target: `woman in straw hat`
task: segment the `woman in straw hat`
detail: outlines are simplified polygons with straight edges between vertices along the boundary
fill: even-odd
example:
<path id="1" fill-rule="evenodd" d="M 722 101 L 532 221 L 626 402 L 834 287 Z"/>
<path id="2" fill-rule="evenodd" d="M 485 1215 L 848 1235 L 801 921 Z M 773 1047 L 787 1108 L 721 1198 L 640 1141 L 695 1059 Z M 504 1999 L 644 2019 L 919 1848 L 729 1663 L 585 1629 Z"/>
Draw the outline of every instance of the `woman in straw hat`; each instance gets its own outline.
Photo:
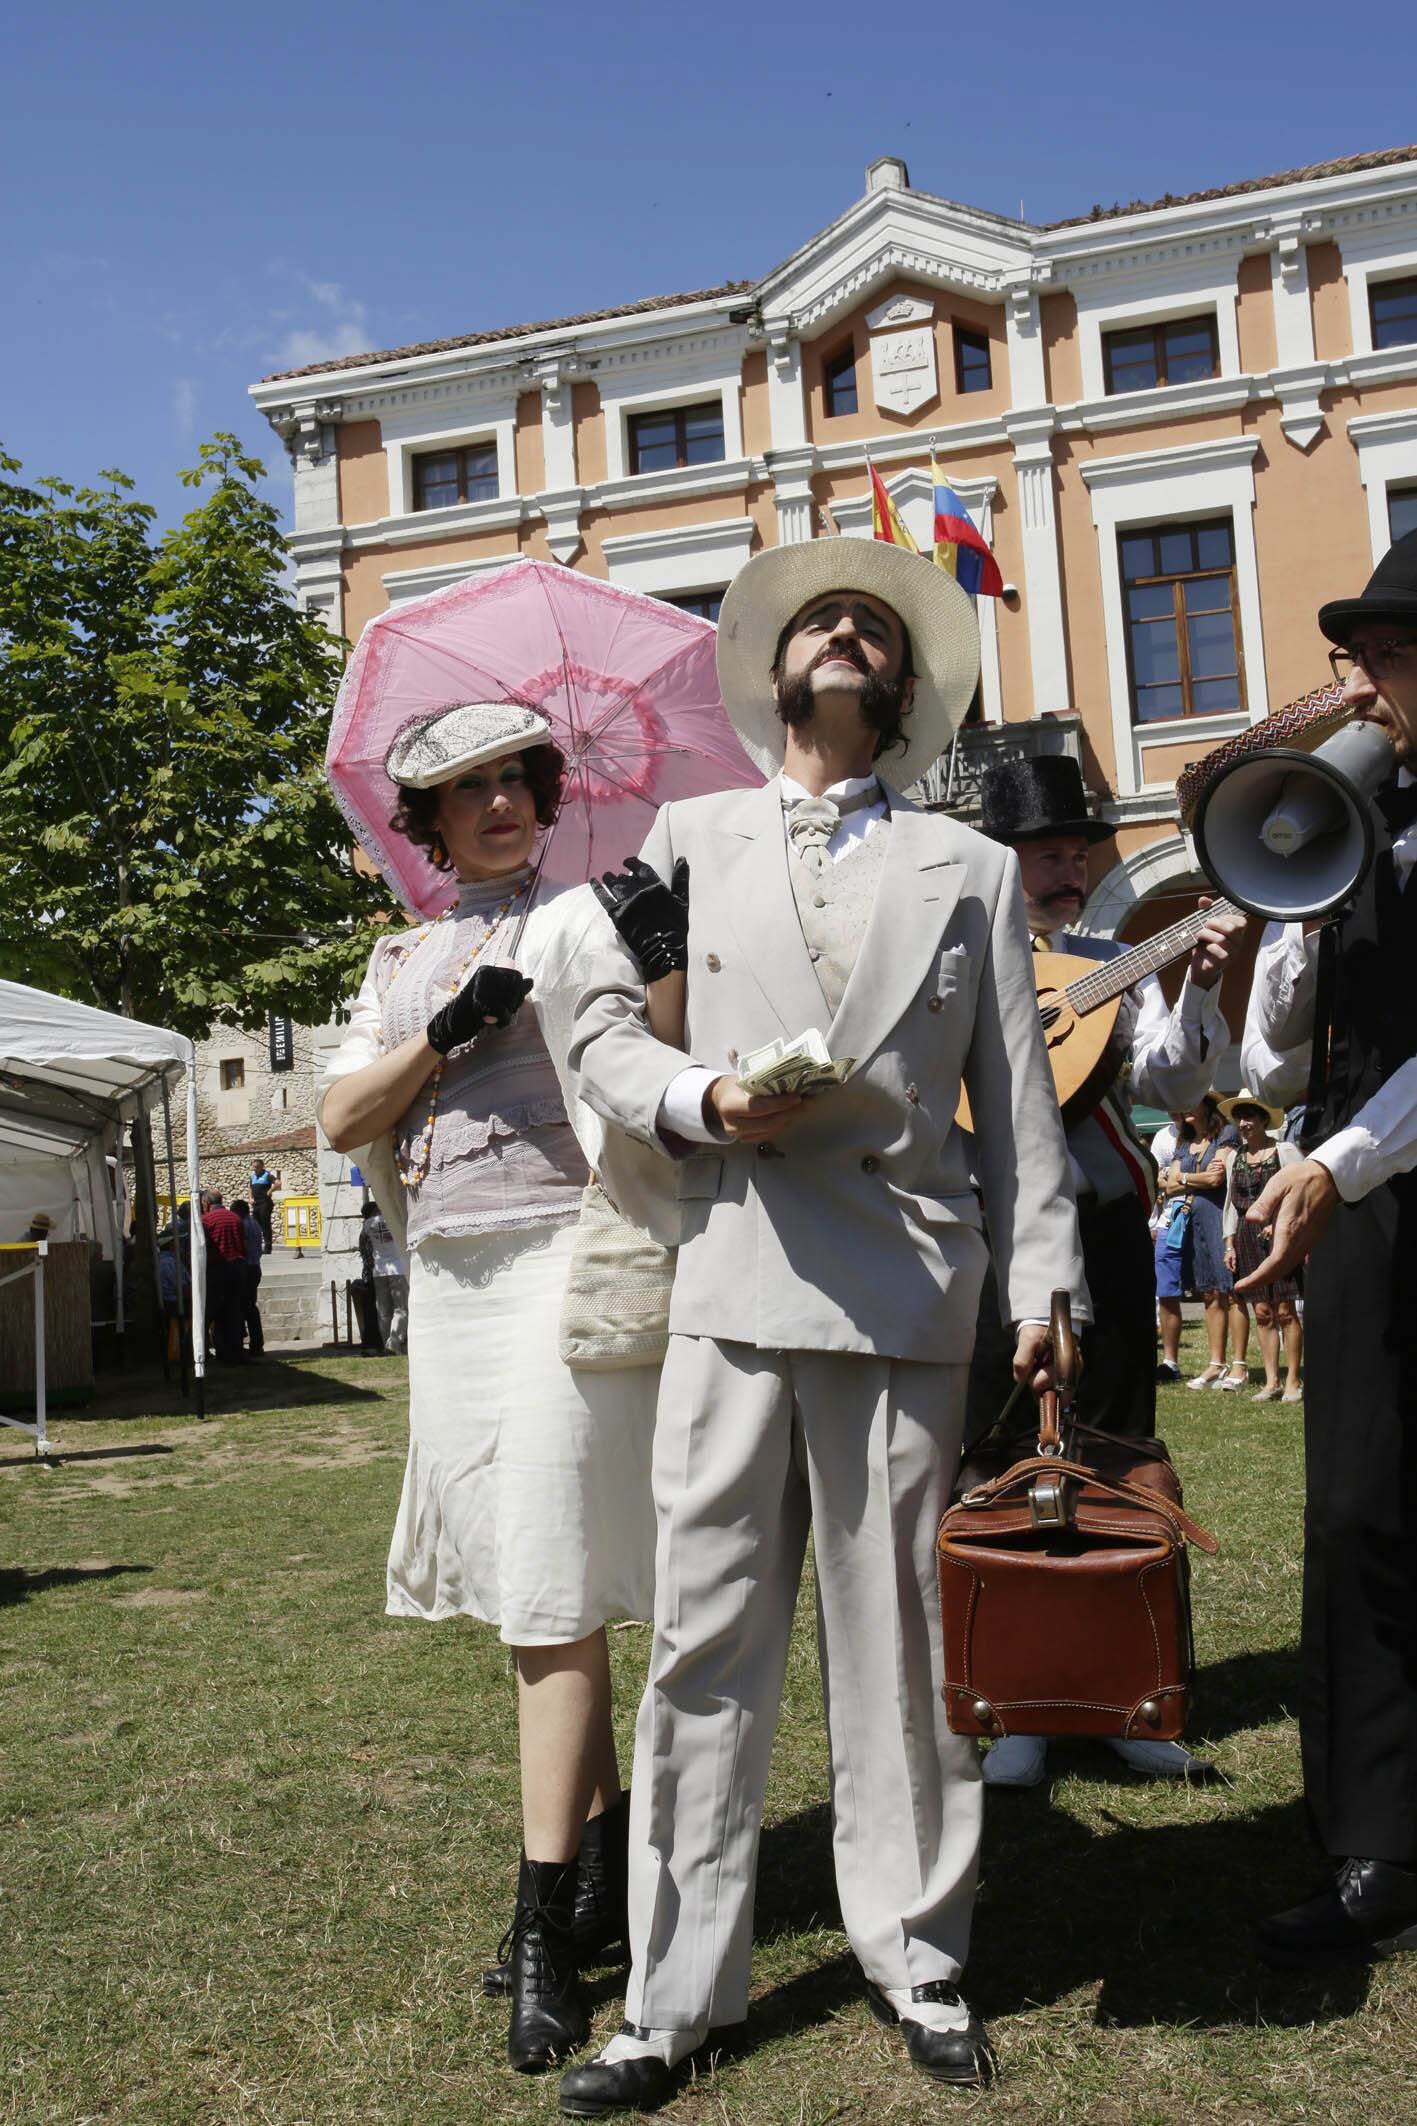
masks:
<path id="1" fill-rule="evenodd" d="M 1246 1277 L 1259 1267 L 1269 1250 L 1272 1229 L 1251 1224 L 1245 1215 L 1277 1171 L 1301 1159 L 1296 1145 L 1272 1140 L 1270 1133 L 1283 1127 L 1283 1111 L 1244 1088 L 1237 1096 L 1219 1102 L 1221 1111 L 1236 1128 L 1240 1141 L 1228 1167 L 1223 1219 L 1226 1266 L 1235 1279 Z M 1251 1399 L 1258 1403 L 1301 1401 L 1302 1324 L 1297 1309 L 1299 1286 L 1297 1275 L 1290 1274 L 1252 1290 L 1250 1295 L 1265 1373 L 1265 1384 Z M 1279 1355 L 1282 1333 L 1286 1376 L 1282 1391 L 1279 1379 Z M 1242 1308 L 1246 1302 L 1235 1297 L 1231 1303 Z"/>
<path id="2" fill-rule="evenodd" d="M 386 1573 L 389 1614 L 432 1621 L 466 1615 L 495 1626 L 512 1652 L 518 1687 L 524 1840 L 514 1919 L 484 1988 L 513 1995 L 508 2058 L 521 2071 L 542 2070 L 583 2041 L 589 2027 L 577 1987 L 577 1963 L 624 1938 L 626 1808 L 616 1760 L 605 1627 L 610 1618 L 646 1618 L 652 1607 L 654 1527 L 649 1462 L 659 1365 L 627 1359 L 617 1370 L 589 1371 L 562 1363 L 557 1329 L 588 1171 L 599 1171 L 621 1206 L 649 1223 L 666 1212 L 649 1190 L 636 1197 L 635 1151 L 567 1097 L 561 1081 L 574 1003 L 591 955 L 613 937 L 590 889 L 542 890 L 528 916 L 538 839 L 556 816 L 565 763 L 544 719 L 527 706 L 506 702 L 459 706 L 416 721 L 391 746 L 385 767 L 400 796 L 391 824 L 456 879 L 456 900 L 438 921 L 381 937 L 321 1098 L 321 1120 L 332 1145 L 358 1159 L 408 1257 L 409 1457 Z"/>

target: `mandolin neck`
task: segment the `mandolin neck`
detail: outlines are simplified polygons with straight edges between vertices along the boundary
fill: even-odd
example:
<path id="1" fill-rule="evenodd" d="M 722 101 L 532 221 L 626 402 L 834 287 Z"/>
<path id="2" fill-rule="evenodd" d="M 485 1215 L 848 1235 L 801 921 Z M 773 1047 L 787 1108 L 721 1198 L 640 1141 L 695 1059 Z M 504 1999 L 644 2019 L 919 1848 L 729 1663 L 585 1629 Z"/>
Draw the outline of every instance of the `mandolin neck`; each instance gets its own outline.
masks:
<path id="1" fill-rule="evenodd" d="M 1217 915 L 1234 912 L 1229 902 L 1218 898 L 1206 909 L 1198 910 L 1119 957 L 1098 963 L 1093 971 L 1067 985 L 1064 993 L 1075 1014 L 1083 1016 L 1123 993 L 1133 985 L 1191 952 L 1204 925 Z"/>

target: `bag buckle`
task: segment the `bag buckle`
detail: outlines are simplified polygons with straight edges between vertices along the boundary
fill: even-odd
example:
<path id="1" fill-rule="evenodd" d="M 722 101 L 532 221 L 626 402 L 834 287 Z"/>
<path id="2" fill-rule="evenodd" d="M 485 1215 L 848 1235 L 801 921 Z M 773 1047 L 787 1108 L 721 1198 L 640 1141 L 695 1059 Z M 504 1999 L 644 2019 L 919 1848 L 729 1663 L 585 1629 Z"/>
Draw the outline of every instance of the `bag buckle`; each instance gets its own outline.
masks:
<path id="1" fill-rule="evenodd" d="M 1067 1527 L 1069 1518 L 1067 1480 L 1062 1474 L 1050 1475 L 1036 1478 L 1028 1493 L 1031 1525 L 1036 1529 L 1051 1529 Z"/>

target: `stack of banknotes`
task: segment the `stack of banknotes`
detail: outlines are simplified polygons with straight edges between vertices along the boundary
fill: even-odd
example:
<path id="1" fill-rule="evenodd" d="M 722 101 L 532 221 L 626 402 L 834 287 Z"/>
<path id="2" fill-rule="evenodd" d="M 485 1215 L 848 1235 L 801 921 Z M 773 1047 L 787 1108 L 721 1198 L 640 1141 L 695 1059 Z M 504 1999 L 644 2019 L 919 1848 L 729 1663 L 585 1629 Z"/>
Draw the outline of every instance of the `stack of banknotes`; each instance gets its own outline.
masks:
<path id="1" fill-rule="evenodd" d="M 799 1094 L 844 1082 L 854 1067 L 855 1058 L 832 1059 L 820 1030 L 813 1028 L 790 1040 L 777 1039 L 739 1058 L 737 1080 L 744 1089 L 757 1094 Z"/>

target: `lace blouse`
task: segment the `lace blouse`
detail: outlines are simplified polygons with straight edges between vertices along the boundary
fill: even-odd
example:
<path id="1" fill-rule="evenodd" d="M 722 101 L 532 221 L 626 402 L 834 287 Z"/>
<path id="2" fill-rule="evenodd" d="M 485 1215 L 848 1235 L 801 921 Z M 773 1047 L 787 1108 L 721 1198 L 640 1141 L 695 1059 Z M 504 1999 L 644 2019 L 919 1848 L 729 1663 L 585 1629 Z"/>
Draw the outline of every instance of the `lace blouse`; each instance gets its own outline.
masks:
<path id="1" fill-rule="evenodd" d="M 533 1006 L 527 1002 L 506 1029 L 489 1029 L 473 1047 L 453 1051 L 443 1069 L 427 1166 L 418 1183 L 402 1190 L 411 1249 L 423 1239 L 574 1223 L 588 1171 Z M 386 1053 L 421 1031 L 452 994 L 458 971 L 479 947 L 477 963 L 492 964 L 504 955 L 516 925 L 520 903 L 498 922 L 494 919 L 527 873 L 511 877 L 463 884 L 451 916 L 381 941 L 370 966 L 381 1015 L 382 1045 Z M 407 1171 L 421 1141 L 431 1098 L 431 1083 L 422 1087 L 394 1132 L 400 1168 Z"/>

